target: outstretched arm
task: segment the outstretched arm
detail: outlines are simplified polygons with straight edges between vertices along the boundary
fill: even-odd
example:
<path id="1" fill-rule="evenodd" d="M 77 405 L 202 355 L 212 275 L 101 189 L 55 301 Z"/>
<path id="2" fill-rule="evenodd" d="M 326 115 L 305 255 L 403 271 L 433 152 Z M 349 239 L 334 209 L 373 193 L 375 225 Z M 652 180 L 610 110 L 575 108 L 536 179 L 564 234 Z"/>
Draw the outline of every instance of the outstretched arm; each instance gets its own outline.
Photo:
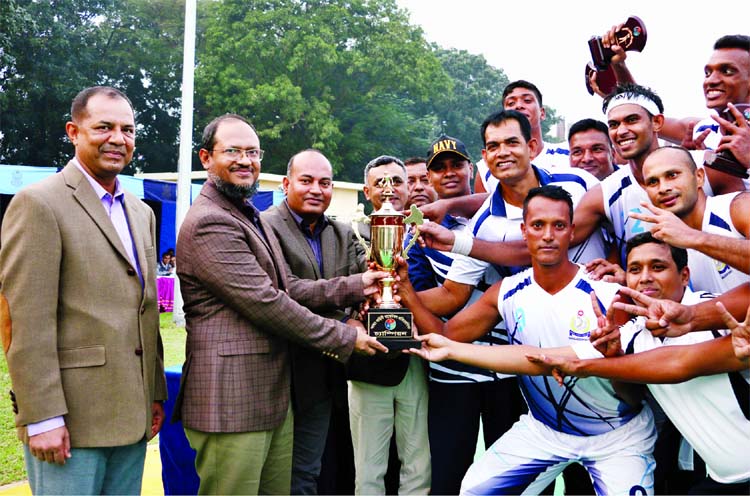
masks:
<path id="1" fill-rule="evenodd" d="M 417 294 L 409 281 L 405 263 L 399 256 L 398 276 L 400 281 L 398 291 L 402 304 L 411 310 L 414 316 L 414 321 L 421 334 L 438 333 L 460 341 L 472 341 L 484 335 L 495 326 L 500 319 L 499 313 L 496 305 L 500 282 L 493 285 L 480 299 L 470 306 L 465 308 L 448 321 L 444 322 L 433 314 L 425 303 L 423 295 L 429 291 Z"/>
<path id="2" fill-rule="evenodd" d="M 700 376 L 743 370 L 748 368 L 748 363 L 735 356 L 730 335 L 724 337 L 693 345 L 666 346 L 645 352 L 613 358 L 583 360 L 544 353 L 530 354 L 529 359 L 533 364 L 544 365 L 556 369 L 564 375 L 583 377 L 595 376 L 622 381 L 651 384 L 678 383 Z M 557 373 L 558 383 L 563 378 Z"/>
<path id="3" fill-rule="evenodd" d="M 632 315 L 647 317 L 646 326 L 656 336 L 678 336 L 688 332 L 724 328 L 725 324 L 722 314 L 714 303 L 721 302 L 730 314 L 738 319 L 743 318 L 747 312 L 750 299 L 750 283 L 745 283 L 724 293 L 713 299 L 693 305 L 686 306 L 671 300 L 665 300 L 655 299 L 626 287 L 620 288 L 620 293 L 631 298 L 636 304 L 618 302 L 613 306 Z"/>
<path id="4" fill-rule="evenodd" d="M 535 363 L 527 360 L 526 356 L 533 353 L 539 353 L 539 348 L 525 345 L 491 346 L 478 345 L 457 342 L 437 334 L 430 334 L 418 337 L 422 342 L 422 349 L 410 349 L 409 353 L 416 354 L 425 359 L 435 362 L 447 360 L 453 360 L 478 367 L 502 373 L 530 375 L 549 375 L 551 367 L 543 363 Z M 557 356 L 576 357 L 571 347 L 548 348 L 544 351 Z"/>

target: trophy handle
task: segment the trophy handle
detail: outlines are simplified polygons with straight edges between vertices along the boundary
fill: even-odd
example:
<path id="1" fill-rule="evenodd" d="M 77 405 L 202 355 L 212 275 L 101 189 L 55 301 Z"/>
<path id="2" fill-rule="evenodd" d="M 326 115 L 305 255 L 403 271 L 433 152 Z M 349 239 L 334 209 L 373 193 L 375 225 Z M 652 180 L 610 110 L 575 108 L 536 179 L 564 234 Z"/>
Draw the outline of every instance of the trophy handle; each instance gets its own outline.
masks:
<path id="1" fill-rule="evenodd" d="M 361 235 L 358 227 L 359 223 L 369 224 L 369 217 L 362 215 L 363 216 L 352 218 L 351 221 L 351 228 L 357 239 L 363 248 L 365 252 L 365 260 L 369 260 L 371 255 L 370 248 L 365 240 Z"/>
<path id="2" fill-rule="evenodd" d="M 416 242 L 419 235 L 419 226 L 424 223 L 424 217 L 422 213 L 415 204 L 410 206 L 410 213 L 404 220 L 404 225 L 414 225 L 415 228 L 413 236 L 402 252 L 402 256 L 404 260 L 408 260 L 408 252 Z"/>
<path id="3" fill-rule="evenodd" d="M 408 254 L 409 250 L 413 247 L 416 242 L 419 235 L 420 234 L 418 225 L 416 226 L 414 230 L 413 236 L 409 242 L 403 250 L 402 255 L 402 256 L 404 260 L 408 260 L 409 259 Z"/>
<path id="4" fill-rule="evenodd" d="M 596 69 L 591 62 L 586 64 L 585 71 L 585 83 L 587 91 L 590 95 L 594 95 L 594 90 L 591 86 L 590 81 L 590 76 L 594 71 L 596 74 L 596 83 L 603 94 L 608 95 L 616 88 L 617 84 L 616 77 L 611 66 L 609 66 L 603 70 L 596 70 Z"/>

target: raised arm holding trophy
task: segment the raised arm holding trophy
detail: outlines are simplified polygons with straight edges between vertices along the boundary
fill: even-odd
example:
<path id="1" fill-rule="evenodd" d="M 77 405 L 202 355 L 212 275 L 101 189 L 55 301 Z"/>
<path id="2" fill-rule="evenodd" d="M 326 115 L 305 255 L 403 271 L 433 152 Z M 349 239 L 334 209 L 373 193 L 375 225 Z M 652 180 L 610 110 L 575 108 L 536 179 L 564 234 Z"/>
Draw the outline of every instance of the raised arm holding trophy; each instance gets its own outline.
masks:
<path id="1" fill-rule="evenodd" d="M 588 43 L 592 58 L 591 62 L 587 63 L 585 70 L 585 82 L 588 92 L 592 95 L 596 92 L 591 81 L 593 73 L 595 75 L 595 83 L 601 93 L 605 96 L 613 91 L 618 82 L 624 82 L 618 75 L 612 62 L 617 53 L 612 48 L 611 41 L 605 42 L 601 36 L 595 36 L 589 39 Z M 646 29 L 642 19 L 632 15 L 614 34 L 614 43 L 625 51 L 636 51 L 641 52 L 645 46 L 647 39 Z"/>

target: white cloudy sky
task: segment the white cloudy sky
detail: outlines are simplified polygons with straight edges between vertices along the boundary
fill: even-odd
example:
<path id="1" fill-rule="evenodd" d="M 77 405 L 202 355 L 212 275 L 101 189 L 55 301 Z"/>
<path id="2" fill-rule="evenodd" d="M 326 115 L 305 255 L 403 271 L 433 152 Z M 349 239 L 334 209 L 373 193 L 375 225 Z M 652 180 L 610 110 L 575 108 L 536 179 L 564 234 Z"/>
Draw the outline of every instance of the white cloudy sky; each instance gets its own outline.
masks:
<path id="1" fill-rule="evenodd" d="M 540 87 L 545 102 L 565 117 L 568 125 L 583 117 L 602 118 L 600 98 L 588 95 L 584 85 L 584 66 L 590 58 L 587 42 L 592 35 L 600 35 L 613 25 L 623 22 L 632 14 L 640 17 L 647 28 L 648 40 L 643 53 L 628 52 L 628 63 L 637 81 L 654 89 L 663 98 L 666 114 L 678 116 L 707 115 L 702 92 L 703 67 L 711 53 L 714 40 L 725 34 L 750 34 L 750 0 L 733 0 L 708 2 L 647 0 L 612 1 L 570 0 L 525 0 L 513 2 L 496 0 L 397 0 L 398 4 L 410 11 L 412 23 L 421 25 L 427 39 L 447 48 L 456 48 L 483 55 L 491 65 L 503 69 L 510 80 L 527 79 Z"/>

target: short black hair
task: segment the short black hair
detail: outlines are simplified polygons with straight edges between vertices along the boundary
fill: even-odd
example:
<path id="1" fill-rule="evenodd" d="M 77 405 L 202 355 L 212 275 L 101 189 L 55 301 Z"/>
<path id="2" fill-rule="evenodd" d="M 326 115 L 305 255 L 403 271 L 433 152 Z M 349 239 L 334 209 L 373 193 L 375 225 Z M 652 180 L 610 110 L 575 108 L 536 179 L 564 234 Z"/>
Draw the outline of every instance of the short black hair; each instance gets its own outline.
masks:
<path id="1" fill-rule="evenodd" d="M 626 261 L 629 256 L 630 252 L 635 248 L 642 245 L 651 243 L 668 246 L 672 257 L 679 271 L 686 267 L 688 262 L 688 254 L 686 249 L 673 246 L 665 242 L 654 237 L 651 232 L 642 232 L 629 239 L 626 243 Z"/>
<path id="2" fill-rule="evenodd" d="M 537 99 L 539 106 L 542 107 L 543 103 L 542 95 L 540 91 L 537 86 L 532 83 L 525 80 L 518 80 L 510 83 L 505 87 L 503 91 L 502 98 L 503 102 L 508 95 L 516 88 L 522 88 L 527 89 L 533 92 Z"/>
<path id="3" fill-rule="evenodd" d="M 528 205 L 534 197 L 542 197 L 557 201 L 563 201 L 568 205 L 569 211 L 569 219 L 572 223 L 574 210 L 572 197 L 568 191 L 557 185 L 545 185 L 547 186 L 536 187 L 531 189 L 524 200 L 522 214 L 525 222 L 528 210 Z"/>
<path id="4" fill-rule="evenodd" d="M 568 135 L 568 142 L 576 134 L 587 131 L 592 130 L 598 131 L 604 134 L 609 141 L 609 130 L 607 124 L 601 121 L 591 118 L 585 118 L 574 123 L 570 128 Z"/>
<path id="5" fill-rule="evenodd" d="M 102 94 L 110 98 L 122 98 L 128 103 L 135 116 L 135 112 L 132 103 L 128 97 L 120 90 L 116 88 L 107 86 L 93 86 L 81 90 L 74 98 L 71 105 L 71 117 L 72 121 L 77 122 L 88 115 L 87 109 L 87 105 L 90 98 L 98 94 Z"/>
<path id="6" fill-rule="evenodd" d="M 215 144 L 215 135 L 221 123 L 227 120 L 237 120 L 245 123 L 255 131 L 254 126 L 245 117 L 232 113 L 228 113 L 215 118 L 204 128 L 202 136 L 201 148 L 210 151 L 212 151 Z"/>
<path id="7" fill-rule="evenodd" d="M 485 135 L 487 127 L 491 125 L 496 126 L 509 120 L 514 120 L 518 122 L 523 136 L 527 142 L 532 138 L 530 122 L 527 117 L 523 114 L 517 111 L 508 109 L 496 112 L 487 117 L 483 122 L 481 126 L 481 135 L 483 145 L 486 145 L 486 140 Z"/>
<path id="8" fill-rule="evenodd" d="M 422 157 L 419 157 L 416 156 L 408 158 L 407 159 L 403 161 L 405 166 L 416 165 L 416 164 L 425 163 L 426 165 L 426 159 Z"/>
<path id="9" fill-rule="evenodd" d="M 723 49 L 733 49 L 731 48 L 741 49 L 750 52 L 750 36 L 738 34 L 733 35 L 725 35 L 717 39 L 713 47 L 714 50 Z"/>
<path id="10" fill-rule="evenodd" d="M 650 100 L 655 103 L 660 113 L 663 113 L 664 107 L 661 98 L 650 88 L 633 83 L 626 83 L 622 84 L 618 84 L 616 88 L 608 95 L 604 98 L 603 103 L 602 110 L 605 114 L 610 101 L 616 96 L 621 94 L 625 94 L 629 96 L 642 96 Z M 650 117 L 654 117 L 647 109 L 646 111 Z"/>
<path id="11" fill-rule="evenodd" d="M 371 169 L 390 164 L 391 163 L 395 163 L 400 166 L 403 171 L 405 177 L 407 174 L 406 169 L 403 161 L 396 157 L 388 155 L 382 155 L 377 157 L 372 160 L 365 166 L 364 173 L 364 184 L 367 185 L 368 183 L 368 174 Z"/>

